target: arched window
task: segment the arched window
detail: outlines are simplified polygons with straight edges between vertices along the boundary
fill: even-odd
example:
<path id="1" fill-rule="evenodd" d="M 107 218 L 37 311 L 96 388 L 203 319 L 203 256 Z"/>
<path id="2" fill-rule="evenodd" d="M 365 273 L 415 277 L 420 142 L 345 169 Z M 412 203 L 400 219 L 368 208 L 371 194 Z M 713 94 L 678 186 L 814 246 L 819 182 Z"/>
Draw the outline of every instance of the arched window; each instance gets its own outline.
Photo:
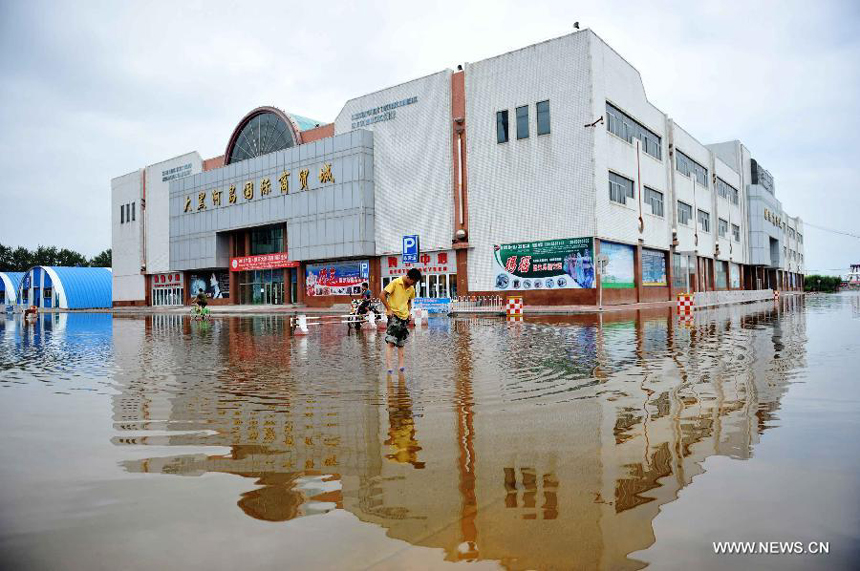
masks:
<path id="1" fill-rule="evenodd" d="M 296 145 L 296 137 L 294 129 L 287 118 L 275 109 L 261 108 L 253 111 L 245 117 L 234 132 L 227 150 L 225 164 L 234 163 L 288 148 Z"/>

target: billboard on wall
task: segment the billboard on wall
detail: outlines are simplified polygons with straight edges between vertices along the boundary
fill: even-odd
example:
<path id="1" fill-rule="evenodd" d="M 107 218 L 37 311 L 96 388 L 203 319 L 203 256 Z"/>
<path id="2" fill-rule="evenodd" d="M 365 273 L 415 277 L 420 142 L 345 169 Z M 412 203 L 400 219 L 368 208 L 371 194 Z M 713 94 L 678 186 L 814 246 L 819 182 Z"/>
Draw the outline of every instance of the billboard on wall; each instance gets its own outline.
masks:
<path id="1" fill-rule="evenodd" d="M 642 282 L 644 286 L 667 286 L 666 265 L 666 253 L 662 251 L 656 250 L 642 249 Z"/>
<path id="2" fill-rule="evenodd" d="M 364 260 L 334 262 L 318 264 L 307 264 L 306 269 L 306 295 L 311 296 L 344 295 L 354 295 L 359 293 L 361 284 L 369 280 L 369 260 Z"/>
<path id="3" fill-rule="evenodd" d="M 594 288 L 593 239 L 588 237 L 494 245 L 495 290 L 566 289 Z"/>
<path id="4" fill-rule="evenodd" d="M 608 256 L 608 262 L 605 271 L 601 277 L 601 281 L 604 288 L 632 288 L 635 286 L 634 277 L 634 247 L 629 245 L 601 241 L 600 246 L 600 253 Z"/>
<path id="5" fill-rule="evenodd" d="M 229 299 L 229 272 L 220 270 L 209 271 L 190 274 L 190 287 L 188 295 L 193 297 L 202 289 L 208 298 L 215 299 Z"/>
<path id="6" fill-rule="evenodd" d="M 456 256 L 454 250 L 446 250 L 448 251 L 426 252 L 419 254 L 417 263 L 403 263 L 401 255 L 393 255 L 385 257 L 381 261 L 381 273 L 382 277 L 397 277 L 406 274 L 410 268 L 418 268 L 424 275 L 435 274 L 441 274 L 456 273 Z"/>

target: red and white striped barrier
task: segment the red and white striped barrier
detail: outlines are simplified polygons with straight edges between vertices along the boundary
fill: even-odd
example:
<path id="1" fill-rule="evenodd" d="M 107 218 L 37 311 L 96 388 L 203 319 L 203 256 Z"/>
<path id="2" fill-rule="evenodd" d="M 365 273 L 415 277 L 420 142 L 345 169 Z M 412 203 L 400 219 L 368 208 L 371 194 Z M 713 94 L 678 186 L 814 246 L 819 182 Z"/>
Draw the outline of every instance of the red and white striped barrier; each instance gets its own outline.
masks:
<path id="1" fill-rule="evenodd" d="M 524 311 L 524 304 L 522 296 L 511 296 L 507 298 L 507 306 L 506 313 L 508 317 L 517 316 L 522 316 Z"/>
<path id="2" fill-rule="evenodd" d="M 693 294 L 687 293 L 680 293 L 677 297 L 677 313 L 680 315 L 692 315 L 694 308 Z"/>

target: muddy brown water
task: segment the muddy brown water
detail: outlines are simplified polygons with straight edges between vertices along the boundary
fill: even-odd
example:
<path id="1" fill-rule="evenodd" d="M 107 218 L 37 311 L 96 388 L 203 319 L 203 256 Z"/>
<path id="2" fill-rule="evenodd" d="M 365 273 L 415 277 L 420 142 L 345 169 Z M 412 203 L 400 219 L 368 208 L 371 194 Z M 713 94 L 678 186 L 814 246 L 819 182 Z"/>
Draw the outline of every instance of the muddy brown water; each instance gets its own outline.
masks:
<path id="1" fill-rule="evenodd" d="M 860 295 L 847 293 L 705 310 L 688 321 L 666 309 L 508 322 L 497 318 L 433 318 L 409 337 L 405 374 L 385 374 L 383 332 L 369 329 L 352 335 L 341 325 L 314 328 L 308 337 L 294 337 L 283 316 L 227 317 L 200 324 L 178 315 L 56 314 L 28 325 L 19 318 L 0 320 L 0 566 L 6 569 L 432 569 L 452 566 L 519 569 L 857 568 L 860 552 Z M 828 542 L 829 555 L 715 555 L 713 541 Z"/>

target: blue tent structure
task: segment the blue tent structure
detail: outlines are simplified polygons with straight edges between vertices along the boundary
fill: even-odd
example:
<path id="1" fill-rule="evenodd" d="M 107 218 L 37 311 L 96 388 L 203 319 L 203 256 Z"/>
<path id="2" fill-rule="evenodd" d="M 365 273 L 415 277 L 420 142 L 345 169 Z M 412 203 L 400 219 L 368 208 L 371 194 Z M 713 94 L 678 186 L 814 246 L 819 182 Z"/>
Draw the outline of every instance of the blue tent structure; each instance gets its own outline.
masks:
<path id="1" fill-rule="evenodd" d="M 110 308 L 112 304 L 112 273 L 110 268 L 34 266 L 24 274 L 18 286 L 18 303 L 22 305 L 33 305 L 44 308 L 79 309 Z"/>
<path id="2" fill-rule="evenodd" d="M 20 282 L 24 275 L 24 272 L 0 272 L 0 305 L 18 305 L 17 294 Z"/>

